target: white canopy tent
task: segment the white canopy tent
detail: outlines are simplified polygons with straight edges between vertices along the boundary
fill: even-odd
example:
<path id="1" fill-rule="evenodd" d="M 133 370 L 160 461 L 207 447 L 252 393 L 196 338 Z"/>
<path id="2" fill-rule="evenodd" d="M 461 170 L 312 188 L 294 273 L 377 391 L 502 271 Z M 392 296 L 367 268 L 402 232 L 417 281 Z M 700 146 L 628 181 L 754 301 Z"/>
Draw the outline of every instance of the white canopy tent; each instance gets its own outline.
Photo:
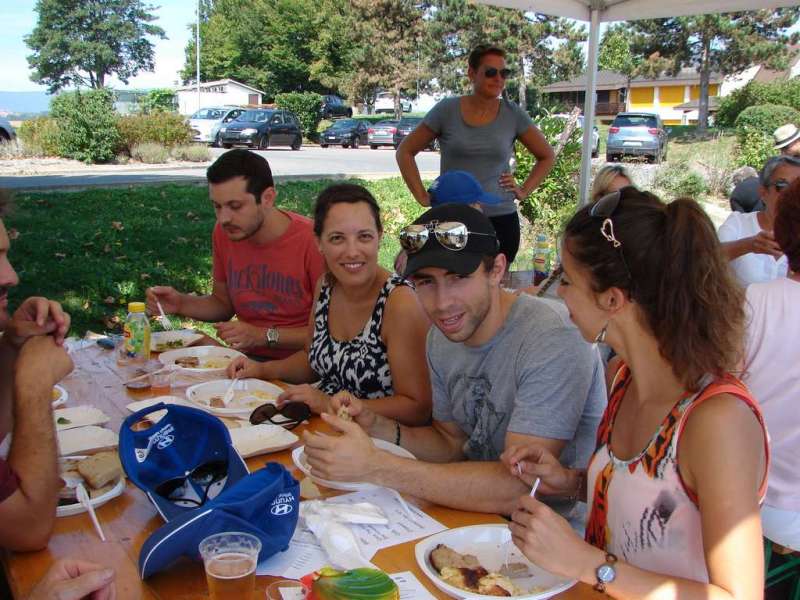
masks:
<path id="1" fill-rule="evenodd" d="M 721 13 L 795 6 L 800 5 L 797 0 L 590 0 L 471 0 L 476 3 L 516 9 L 525 12 L 534 12 L 590 22 L 589 44 L 587 53 L 588 63 L 588 75 L 585 95 L 584 124 L 594 123 L 595 111 L 595 91 L 599 45 L 600 22 L 604 22 L 662 18 L 700 14 Z M 579 189 L 581 206 L 588 200 L 591 169 L 591 140 L 592 128 L 587 126 L 583 132 L 583 150 Z"/>

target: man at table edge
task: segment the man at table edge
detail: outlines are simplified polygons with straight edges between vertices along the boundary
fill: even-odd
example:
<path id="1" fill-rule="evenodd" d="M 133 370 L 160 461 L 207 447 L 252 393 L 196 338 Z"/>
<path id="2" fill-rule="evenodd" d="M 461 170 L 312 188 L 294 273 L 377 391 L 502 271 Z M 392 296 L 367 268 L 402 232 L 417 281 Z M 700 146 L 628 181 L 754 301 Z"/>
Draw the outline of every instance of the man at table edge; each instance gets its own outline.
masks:
<path id="1" fill-rule="evenodd" d="M 537 442 L 551 448 L 565 464 L 585 464 L 593 450 L 596 429 L 606 401 L 602 365 L 594 348 L 584 342 L 569 320 L 563 305 L 525 295 L 518 296 L 501 289 L 500 283 L 505 270 L 505 257 L 497 252 L 497 241 L 490 221 L 472 207 L 447 204 L 427 211 L 414 224 L 424 224 L 430 236 L 419 251 L 410 252 L 406 274 L 415 282 L 419 298 L 433 324 L 426 345 L 433 392 L 433 423 L 425 427 L 406 427 L 371 412 L 357 400 L 341 394 L 334 397 L 334 411 L 345 404 L 356 423 L 350 423 L 330 414 L 322 418 L 343 434 L 337 437 L 305 432 L 306 457 L 313 472 L 326 479 L 364 481 L 381 485 L 455 509 L 510 514 L 519 496 L 529 491 L 504 472 L 498 456 L 512 444 Z M 438 222 L 463 223 L 468 230 L 466 247 L 454 251 L 440 244 L 433 232 Z M 368 435 L 401 445 L 419 460 L 406 459 L 375 448 Z M 569 517 L 576 528 L 582 527 L 582 510 L 575 510 L 574 498 L 555 500 L 555 508 Z"/>
<path id="2" fill-rule="evenodd" d="M 11 318 L 8 313 L 8 290 L 18 284 L 19 279 L 8 257 L 10 241 L 3 220 L 10 198 L 6 191 L 0 189 L 0 330 L 4 331 L 0 345 L 0 476 L 0 547 L 16 551 L 38 550 L 46 546 L 54 525 L 59 490 L 62 484 L 59 476 L 57 440 L 52 405 L 52 387 L 72 370 L 72 361 L 63 347 L 64 338 L 69 328 L 70 319 L 58 303 L 37 296 L 24 300 Z M 9 431 L 12 435 L 10 447 L 6 444 Z"/>
<path id="3" fill-rule="evenodd" d="M 202 296 L 181 293 L 169 286 L 155 286 L 147 290 L 147 309 L 152 314 L 159 314 L 158 301 L 165 312 L 214 323 L 221 340 L 231 347 L 255 357 L 278 359 L 287 357 L 304 346 L 316 282 L 326 268 L 314 237 L 311 220 L 294 212 L 281 210 L 275 204 L 277 194 L 271 170 L 266 159 L 249 150 L 235 149 L 222 154 L 208 169 L 209 193 L 217 220 L 212 234 L 213 254 L 213 286 L 211 294 Z"/>

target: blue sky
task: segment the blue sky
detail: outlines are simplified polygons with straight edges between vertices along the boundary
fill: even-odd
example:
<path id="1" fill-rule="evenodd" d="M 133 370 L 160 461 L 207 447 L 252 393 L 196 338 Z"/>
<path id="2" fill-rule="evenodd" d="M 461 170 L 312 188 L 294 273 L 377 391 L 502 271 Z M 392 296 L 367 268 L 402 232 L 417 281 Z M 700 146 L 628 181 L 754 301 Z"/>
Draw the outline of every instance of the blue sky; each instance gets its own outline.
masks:
<path id="1" fill-rule="evenodd" d="M 164 0 L 152 3 L 157 6 L 153 13 L 159 18 L 155 23 L 164 29 L 168 38 L 164 40 L 155 40 L 156 52 L 155 73 L 143 73 L 130 80 L 129 87 L 140 88 L 161 87 L 173 85 L 184 62 L 184 49 L 188 39 L 194 34 L 185 26 L 195 21 L 195 0 Z M 0 56 L 4 57 L 5 66 L 0 71 L 0 91 L 43 91 L 46 89 L 30 81 L 28 65 L 26 58 L 30 51 L 22 39 L 32 31 L 36 23 L 35 0 L 0 0 L 0 21 L 3 25 L 3 32 L 0 36 Z M 112 80 L 113 87 L 121 87 L 116 80 Z"/>

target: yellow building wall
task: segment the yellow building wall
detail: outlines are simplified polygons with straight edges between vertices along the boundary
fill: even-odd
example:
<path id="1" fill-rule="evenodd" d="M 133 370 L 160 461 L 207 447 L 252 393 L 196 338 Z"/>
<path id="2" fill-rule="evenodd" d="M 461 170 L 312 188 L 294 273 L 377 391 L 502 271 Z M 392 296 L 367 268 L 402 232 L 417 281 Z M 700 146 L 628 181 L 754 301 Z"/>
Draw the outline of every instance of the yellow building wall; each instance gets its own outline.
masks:
<path id="1" fill-rule="evenodd" d="M 690 94 L 690 100 L 698 100 L 700 93 L 700 85 L 696 85 L 691 87 Z M 719 90 L 719 84 L 709 84 L 709 97 L 714 96 L 718 96 Z"/>
<path id="2" fill-rule="evenodd" d="M 663 120 L 664 125 L 681 125 L 682 123 L 680 119 L 667 119 Z"/>
<path id="3" fill-rule="evenodd" d="M 684 94 L 685 86 L 659 86 L 659 105 L 663 107 L 672 107 L 684 103 Z"/>
<path id="4" fill-rule="evenodd" d="M 652 109 L 654 102 L 654 87 L 642 87 L 640 88 L 632 88 L 631 93 L 630 106 L 631 110 L 639 110 Z"/>

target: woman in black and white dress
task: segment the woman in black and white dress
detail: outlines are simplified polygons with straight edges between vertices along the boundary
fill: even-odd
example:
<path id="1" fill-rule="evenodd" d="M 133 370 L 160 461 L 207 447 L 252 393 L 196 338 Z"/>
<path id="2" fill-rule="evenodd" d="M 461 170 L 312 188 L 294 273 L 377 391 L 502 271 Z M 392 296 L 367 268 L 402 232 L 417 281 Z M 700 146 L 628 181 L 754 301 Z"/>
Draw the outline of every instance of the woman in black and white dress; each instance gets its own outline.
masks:
<path id="1" fill-rule="evenodd" d="M 277 403 L 306 402 L 314 413 L 329 412 L 331 395 L 343 390 L 368 402 L 373 411 L 408 425 L 418 425 L 428 422 L 431 412 L 431 393 L 425 354 L 425 342 L 429 322 L 409 283 L 399 276 L 390 273 L 378 265 L 378 251 L 383 231 L 377 202 L 364 187 L 348 184 L 329 186 L 317 199 L 314 216 L 314 230 L 329 271 L 317 283 L 315 308 L 310 317 L 311 334 L 304 349 L 283 360 L 260 363 L 241 357 L 229 366 L 229 376 L 282 380 L 291 384 Z"/>

